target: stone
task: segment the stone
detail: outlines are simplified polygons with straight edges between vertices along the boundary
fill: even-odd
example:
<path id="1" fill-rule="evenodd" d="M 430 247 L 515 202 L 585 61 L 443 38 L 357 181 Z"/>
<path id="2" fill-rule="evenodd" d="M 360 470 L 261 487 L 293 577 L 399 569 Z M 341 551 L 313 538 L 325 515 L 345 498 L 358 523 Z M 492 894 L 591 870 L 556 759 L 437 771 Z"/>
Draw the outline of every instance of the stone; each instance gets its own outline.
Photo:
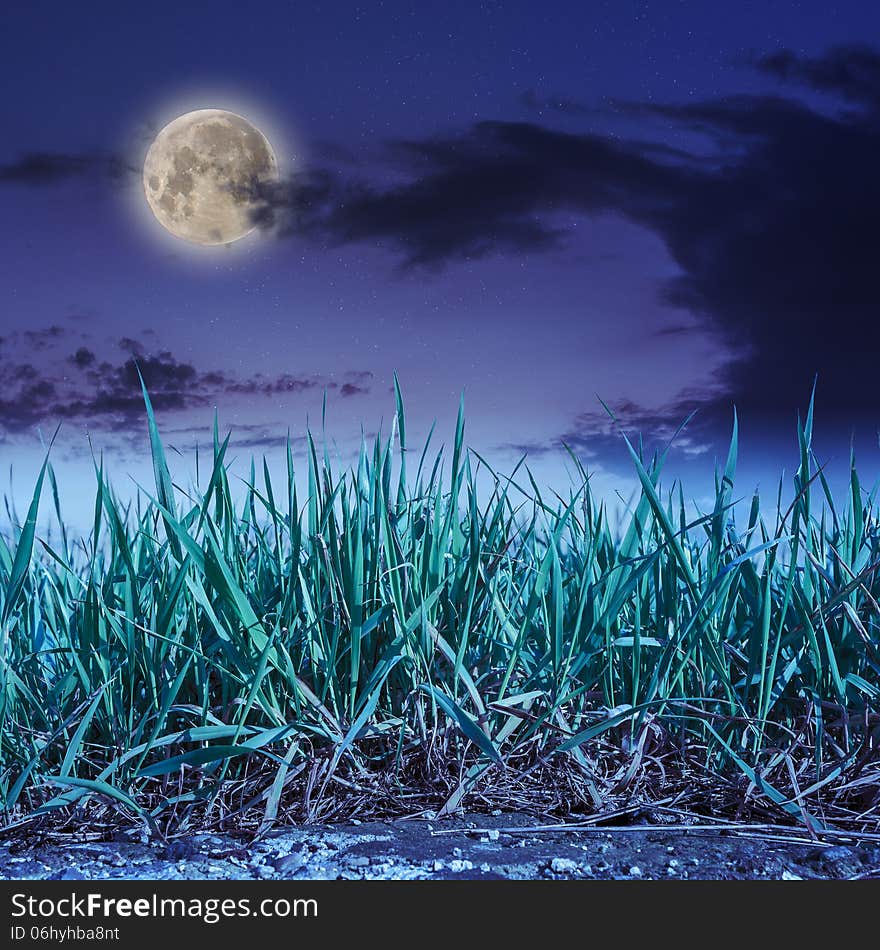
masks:
<path id="1" fill-rule="evenodd" d="M 164 851 L 163 856 L 166 860 L 175 861 L 189 859 L 196 853 L 196 849 L 191 841 L 186 839 L 176 839 L 168 843 Z"/>
<path id="2" fill-rule="evenodd" d="M 361 855 L 348 855 L 343 858 L 343 864 L 350 868 L 361 868 L 368 867 L 371 863 L 369 857 Z"/>
<path id="3" fill-rule="evenodd" d="M 275 871 L 280 874 L 290 874 L 295 872 L 307 863 L 306 859 L 303 853 L 298 851 L 287 855 L 278 859 L 274 862 Z"/>
<path id="4" fill-rule="evenodd" d="M 835 863 L 850 862 L 855 860 L 855 854 L 851 848 L 839 845 L 823 849 L 819 854 L 819 858 L 824 862 L 829 863 Z"/>

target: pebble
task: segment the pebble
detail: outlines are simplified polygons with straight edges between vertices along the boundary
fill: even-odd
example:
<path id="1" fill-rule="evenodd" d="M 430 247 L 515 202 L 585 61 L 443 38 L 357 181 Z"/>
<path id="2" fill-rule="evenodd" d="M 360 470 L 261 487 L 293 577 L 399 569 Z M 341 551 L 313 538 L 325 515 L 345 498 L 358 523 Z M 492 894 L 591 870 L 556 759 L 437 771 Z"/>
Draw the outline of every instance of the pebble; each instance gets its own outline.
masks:
<path id="1" fill-rule="evenodd" d="M 192 857 L 196 850 L 192 842 L 186 839 L 176 839 L 168 843 L 164 850 L 164 859 L 171 861 L 176 861 L 182 859 L 188 859 Z"/>
<path id="2" fill-rule="evenodd" d="M 636 865 L 629 868 L 629 875 L 633 877 L 642 878 L 642 871 L 640 867 Z"/>
<path id="3" fill-rule="evenodd" d="M 277 873 L 292 873 L 306 864 L 306 859 L 302 852 L 294 852 L 275 861 L 274 866 Z"/>
<path id="4" fill-rule="evenodd" d="M 573 873 L 577 871 L 578 867 L 577 863 L 571 859 L 561 858 L 553 858 L 550 864 L 550 870 L 556 873 Z"/>
<path id="5" fill-rule="evenodd" d="M 835 863 L 852 860 L 854 856 L 854 852 L 849 847 L 843 846 L 834 846 L 824 849 L 820 852 L 819 856 L 824 862 Z"/>
<path id="6" fill-rule="evenodd" d="M 361 855 L 348 855 L 343 860 L 344 865 L 350 868 L 361 868 L 368 867 L 371 863 L 369 857 Z"/>

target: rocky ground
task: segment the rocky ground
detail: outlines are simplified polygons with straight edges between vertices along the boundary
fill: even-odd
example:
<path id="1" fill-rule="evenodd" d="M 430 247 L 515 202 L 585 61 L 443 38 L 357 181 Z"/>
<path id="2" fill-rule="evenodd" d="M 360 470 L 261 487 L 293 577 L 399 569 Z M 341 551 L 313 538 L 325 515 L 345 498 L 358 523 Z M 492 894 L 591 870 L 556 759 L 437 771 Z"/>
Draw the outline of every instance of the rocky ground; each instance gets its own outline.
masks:
<path id="1" fill-rule="evenodd" d="M 87 835 L 42 836 L 23 834 L 0 838 L 0 877 L 10 879 L 489 879 L 786 879 L 832 878 L 845 879 L 880 877 L 880 842 L 869 846 L 798 844 L 722 832 L 656 830 L 608 831 L 598 828 L 542 832 L 529 817 L 512 815 L 479 816 L 441 821 L 397 821 L 283 828 L 256 842 L 219 834 L 205 834 L 159 843 L 128 834 L 109 841 L 87 841 Z"/>

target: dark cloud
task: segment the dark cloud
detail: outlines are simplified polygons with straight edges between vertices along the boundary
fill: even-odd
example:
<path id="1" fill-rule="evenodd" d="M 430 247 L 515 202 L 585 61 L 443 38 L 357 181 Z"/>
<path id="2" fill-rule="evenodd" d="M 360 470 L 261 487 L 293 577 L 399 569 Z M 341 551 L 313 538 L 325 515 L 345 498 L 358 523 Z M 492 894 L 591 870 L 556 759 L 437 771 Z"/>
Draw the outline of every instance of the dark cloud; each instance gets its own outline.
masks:
<path id="1" fill-rule="evenodd" d="M 360 395 L 364 395 L 369 393 L 369 388 L 352 383 L 347 382 L 342 385 L 339 390 L 340 395 L 345 398 Z"/>
<path id="2" fill-rule="evenodd" d="M 92 365 L 95 361 L 96 357 L 94 353 L 86 347 L 79 347 L 73 355 L 68 359 L 71 363 L 81 369 L 85 369 Z"/>
<path id="3" fill-rule="evenodd" d="M 91 168 L 91 163 L 84 156 L 48 153 L 27 153 L 14 162 L 0 165 L 0 182 L 12 183 L 33 186 L 52 184 L 82 175 Z"/>
<path id="4" fill-rule="evenodd" d="M 63 327 L 57 325 L 53 325 L 49 327 L 37 330 L 26 330 L 21 335 L 26 345 L 32 349 L 44 349 L 56 343 L 68 333 Z"/>
<path id="5" fill-rule="evenodd" d="M 134 356 L 141 356 L 144 352 L 144 345 L 139 341 L 128 336 L 124 336 L 118 340 L 118 347 L 125 352 L 129 353 Z"/>
<path id="6" fill-rule="evenodd" d="M 825 55 L 812 57 L 800 55 L 788 49 L 782 49 L 761 57 L 756 63 L 760 70 L 778 79 L 802 84 L 819 91 L 840 96 L 853 102 L 864 104 L 876 108 L 880 105 L 880 53 L 874 48 L 864 45 L 853 44 L 833 47 Z"/>
<path id="7" fill-rule="evenodd" d="M 292 189 L 275 210 L 296 205 L 305 234 L 338 243 L 365 242 L 394 251 L 407 267 L 436 266 L 498 252 L 537 253 L 574 240 L 573 222 L 581 215 L 616 213 L 660 236 L 680 273 L 661 288 L 662 299 L 716 338 L 730 358 L 703 399 L 701 416 L 726 436 L 731 400 L 754 426 L 789 426 L 806 401 L 815 375 L 819 377 L 818 419 L 855 424 L 880 422 L 880 392 L 876 384 L 880 333 L 878 280 L 880 200 L 880 117 L 870 109 L 851 109 L 852 102 L 870 106 L 880 100 L 880 55 L 864 46 L 832 49 L 825 57 L 799 57 L 785 51 L 765 57 L 757 64 L 764 73 L 840 95 L 839 112 L 819 111 L 800 99 L 755 94 L 679 105 L 618 105 L 620 111 L 656 124 L 658 135 L 692 143 L 692 153 L 598 134 L 566 132 L 529 122 L 481 122 L 455 135 L 394 144 L 396 157 L 409 156 L 409 174 L 384 184 L 323 179 L 323 190 L 313 189 L 306 212 Z M 686 332 L 683 326 L 665 332 L 670 335 Z M 661 424 L 643 415 L 645 424 Z"/>
<path id="8" fill-rule="evenodd" d="M 13 348 L 25 347 L 29 352 L 43 351 L 60 345 L 63 340 L 71 335 L 71 331 L 56 324 L 46 327 L 37 329 L 15 330 L 0 338 L 0 344 Z"/>
<path id="9" fill-rule="evenodd" d="M 0 184 L 19 185 L 31 187 L 50 186 L 73 179 L 96 175 L 107 177 L 115 180 L 123 177 L 132 170 L 123 160 L 116 156 L 92 154 L 77 154 L 42 152 L 25 153 L 18 160 L 0 165 Z"/>
<path id="10" fill-rule="evenodd" d="M 522 455 L 537 456 L 558 452 L 566 446 L 582 459 L 600 458 L 607 465 L 618 459 L 624 471 L 631 472 L 631 465 L 624 451 L 621 436 L 626 434 L 635 447 L 643 441 L 643 449 L 648 455 L 673 443 L 676 451 L 688 457 L 703 455 L 715 448 L 720 437 L 730 435 L 734 412 L 728 401 L 719 399 L 719 390 L 686 388 L 673 399 L 657 407 L 647 407 L 635 401 L 623 399 L 609 406 L 610 414 L 597 400 L 595 409 L 588 409 L 577 414 L 566 430 L 544 441 L 507 443 L 499 447 Z"/>
<path id="11" fill-rule="evenodd" d="M 699 325 L 674 324 L 669 326 L 657 328 L 654 332 L 654 336 L 659 337 L 681 337 L 691 335 L 695 333 L 701 332 L 703 328 Z"/>
<path id="12" fill-rule="evenodd" d="M 296 173 L 285 180 L 274 182 L 256 182 L 251 197 L 254 209 L 252 213 L 253 223 L 264 230 L 271 230 L 280 236 L 296 235 L 313 238 L 326 231 L 322 220 L 328 209 L 339 202 L 344 189 L 338 176 L 327 169 L 315 169 L 310 171 Z"/>
<path id="13" fill-rule="evenodd" d="M 714 448 L 719 437 L 730 435 L 733 419 L 733 410 L 726 400 L 718 400 L 718 390 L 684 389 L 677 397 L 658 407 L 647 407 L 631 400 L 623 400 L 610 406 L 612 417 L 601 406 L 581 413 L 575 418 L 570 429 L 562 433 L 558 440 L 583 456 L 593 454 L 607 457 L 615 450 L 620 454 L 622 434 L 626 434 L 634 445 L 644 438 L 647 453 L 663 447 L 673 440 L 676 450 L 690 457 L 704 454 Z"/>
<path id="14" fill-rule="evenodd" d="M 345 397 L 365 394 L 369 389 L 351 382 L 342 386 L 318 376 L 296 376 L 288 373 L 272 376 L 260 374 L 245 379 L 224 370 L 202 370 L 192 363 L 179 360 L 169 349 L 148 353 L 139 341 L 128 338 L 119 344 L 129 355 L 121 361 L 100 360 L 92 350 L 81 346 L 57 364 L 44 363 L 40 370 L 27 358 L 7 358 L 0 362 L 0 432 L 11 433 L 23 432 L 41 423 L 52 424 L 64 420 L 73 420 L 93 428 L 123 433 L 139 430 L 144 425 L 144 409 L 140 380 L 142 375 L 157 413 L 176 413 L 236 400 L 294 395 L 318 388 L 337 389 Z M 262 427 L 258 433 L 249 435 L 249 447 L 268 446 L 279 436 Z M 351 370 L 350 374 L 353 379 L 366 379 L 372 375 L 367 371 Z M 43 331 L 53 337 L 51 330 L 29 331 L 34 339 L 42 339 Z M 31 339 L 26 332 L 18 343 L 30 346 Z M 75 366 L 78 372 L 69 376 L 62 367 Z"/>
<path id="15" fill-rule="evenodd" d="M 570 134 L 532 123 L 481 122 L 455 137 L 393 144 L 396 156 L 407 155 L 412 173 L 408 179 L 387 187 L 323 176 L 321 189 L 312 188 L 309 199 L 301 199 L 298 180 L 263 196 L 262 223 L 288 233 L 294 226 L 285 224 L 288 208 L 294 208 L 297 233 L 337 243 L 368 242 L 400 253 L 405 266 L 439 266 L 451 260 L 480 257 L 500 251 L 533 252 L 556 248 L 568 235 L 566 228 L 551 219 L 555 212 L 591 213 L 622 210 L 631 214 L 673 199 L 684 170 L 658 160 L 653 151 L 598 135 Z"/>
<path id="16" fill-rule="evenodd" d="M 122 389 L 140 391 L 140 375 L 149 391 L 160 393 L 171 391 L 177 392 L 196 391 L 201 387 L 201 380 L 195 367 L 191 364 L 178 362 L 170 351 L 165 350 L 156 355 L 128 359 L 116 372 L 115 381 Z"/>
<path id="17" fill-rule="evenodd" d="M 641 210 L 633 216 L 662 235 L 682 274 L 663 289 L 666 300 L 699 316 L 736 354 L 721 380 L 747 418 L 792 420 L 794 409 L 805 401 L 814 374 L 819 373 L 819 406 L 825 417 L 843 420 L 880 419 L 880 401 L 874 381 L 880 329 L 876 316 L 880 297 L 876 273 L 880 236 L 875 222 L 880 211 L 880 192 L 873 157 L 880 153 L 880 125 L 866 116 L 825 116 L 784 100 L 753 98 L 657 110 L 660 114 L 723 141 L 736 140 L 736 155 L 727 155 L 716 173 L 687 174 L 676 184 L 678 200 Z"/>
<path id="18" fill-rule="evenodd" d="M 272 396 L 287 393 L 301 393 L 315 388 L 323 384 L 317 377 L 300 377 L 289 374 L 282 374 L 276 377 L 268 378 L 262 372 L 243 380 L 234 379 L 223 373 L 208 373 L 204 378 L 205 383 L 209 385 L 215 385 L 227 394 Z M 333 384 L 324 384 L 331 388 Z"/>

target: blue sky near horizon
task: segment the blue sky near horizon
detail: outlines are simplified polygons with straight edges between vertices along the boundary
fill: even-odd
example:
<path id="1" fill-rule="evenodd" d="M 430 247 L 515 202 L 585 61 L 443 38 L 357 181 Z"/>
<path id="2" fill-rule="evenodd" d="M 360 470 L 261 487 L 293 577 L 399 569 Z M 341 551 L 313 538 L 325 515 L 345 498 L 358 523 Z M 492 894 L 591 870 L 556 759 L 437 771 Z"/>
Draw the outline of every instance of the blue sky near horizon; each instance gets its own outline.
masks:
<path id="1" fill-rule="evenodd" d="M 876 278 L 880 205 L 880 9 L 860 3 L 448 3 L 441 10 L 413 3 L 265 3 L 252 10 L 221 1 L 132 9 L 95 1 L 77 8 L 39 1 L 8 12 L 0 52 L 5 115 L 0 157 L 0 461 L 14 469 L 19 504 L 46 438 L 62 423 L 55 462 L 75 506 L 90 475 L 92 450 L 105 453 L 118 486 L 143 476 L 144 424 L 130 368 L 137 359 L 157 400 L 161 428 L 184 455 L 205 438 L 215 408 L 234 432 L 239 455 L 277 453 L 285 434 L 319 424 L 326 393 L 329 432 L 344 456 L 393 415 L 392 373 L 400 375 L 415 441 L 437 420 L 439 441 L 450 439 L 460 393 L 465 392 L 469 443 L 505 471 L 525 452 L 542 478 L 561 478 L 567 442 L 609 493 L 631 481 L 625 450 L 596 397 L 613 407 L 624 429 L 661 445 L 692 410 L 697 413 L 670 456 L 671 470 L 710 490 L 712 464 L 725 453 L 734 404 L 741 419 L 744 492 L 759 480 L 772 495 L 780 469 L 795 465 L 795 422 L 817 373 L 817 448 L 842 483 L 853 444 L 867 482 L 878 474 L 880 402 L 874 380 L 880 332 Z M 152 221 L 140 191 L 140 165 L 153 134 L 176 114 L 209 105 L 242 111 L 265 130 L 280 154 L 286 200 L 315 189 L 308 213 L 292 222 L 281 200 L 260 232 L 231 247 L 192 251 Z"/>

